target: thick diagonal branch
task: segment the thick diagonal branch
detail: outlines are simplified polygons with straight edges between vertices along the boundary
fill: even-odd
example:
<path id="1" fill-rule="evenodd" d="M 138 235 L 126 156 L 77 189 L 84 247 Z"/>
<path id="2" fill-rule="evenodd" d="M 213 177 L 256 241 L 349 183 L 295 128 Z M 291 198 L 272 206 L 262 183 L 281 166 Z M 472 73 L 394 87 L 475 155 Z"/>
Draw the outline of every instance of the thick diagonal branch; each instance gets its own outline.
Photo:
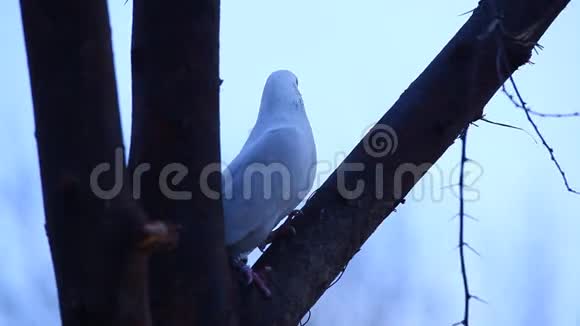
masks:
<path id="1" fill-rule="evenodd" d="M 485 105 L 505 80 L 498 79 L 496 63 L 498 45 L 494 36 L 497 19 L 502 19 L 507 54 L 511 65 L 510 74 L 529 59 L 533 45 L 567 4 L 568 0 L 496 0 L 493 4 L 488 0 L 483 0 L 466 23 L 427 68 L 410 86 L 393 106 L 379 121 L 376 129 L 355 148 L 341 165 L 308 202 L 303 209 L 304 214 L 292 222 L 298 234 L 290 239 L 273 244 L 256 263 L 257 267 L 271 266 L 272 300 L 266 300 L 254 291 L 243 292 L 245 304 L 242 320 L 244 325 L 295 325 L 324 292 L 332 281 L 377 227 L 395 208 L 430 166 L 434 164 L 468 124 L 481 116 Z M 370 152 L 365 143 L 381 130 L 394 130 L 386 141 L 393 147 L 384 155 Z M 511 39 L 510 35 L 526 35 L 525 42 Z M 357 185 L 363 189 L 359 195 L 347 192 L 356 189 Z"/>

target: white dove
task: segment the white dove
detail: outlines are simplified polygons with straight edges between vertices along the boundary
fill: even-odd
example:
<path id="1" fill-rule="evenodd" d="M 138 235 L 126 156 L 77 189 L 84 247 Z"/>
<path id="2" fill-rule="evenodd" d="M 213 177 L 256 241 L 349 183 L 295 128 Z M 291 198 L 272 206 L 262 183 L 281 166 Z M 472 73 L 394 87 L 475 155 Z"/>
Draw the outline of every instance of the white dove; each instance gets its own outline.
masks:
<path id="1" fill-rule="evenodd" d="M 265 295 L 269 296 L 270 292 L 260 275 L 246 265 L 248 254 L 258 246 L 264 244 L 274 227 L 286 216 L 294 210 L 311 188 L 314 180 L 316 157 L 316 150 L 311 127 L 308 120 L 301 95 L 298 89 L 298 80 L 292 72 L 280 69 L 269 76 L 264 87 L 258 117 L 249 137 L 238 155 L 223 173 L 222 186 L 225 229 L 225 240 L 229 255 L 235 265 L 243 270 L 249 283 L 254 282 Z"/>

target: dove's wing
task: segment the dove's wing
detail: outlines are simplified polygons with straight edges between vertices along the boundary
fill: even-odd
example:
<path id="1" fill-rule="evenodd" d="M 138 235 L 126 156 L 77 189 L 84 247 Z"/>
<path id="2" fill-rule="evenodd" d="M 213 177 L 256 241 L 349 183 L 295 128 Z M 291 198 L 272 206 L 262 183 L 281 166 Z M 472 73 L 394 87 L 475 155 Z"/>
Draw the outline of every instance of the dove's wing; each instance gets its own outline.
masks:
<path id="1" fill-rule="evenodd" d="M 279 220 L 300 203 L 299 192 L 304 190 L 308 191 L 313 183 L 309 175 L 310 169 L 315 162 L 315 149 L 308 123 L 308 130 L 303 130 L 292 126 L 273 128 L 265 131 L 247 143 L 225 172 L 223 178 L 225 233 L 226 244 L 230 246 L 243 241 L 246 248 L 249 241 L 251 247 L 242 250 L 252 250 L 262 239 L 248 239 L 248 237 L 265 237 L 273 228 Z M 267 229 L 266 234 L 253 236 L 252 233 L 263 233 L 264 228 Z M 272 190 L 269 197 L 267 189 Z"/>

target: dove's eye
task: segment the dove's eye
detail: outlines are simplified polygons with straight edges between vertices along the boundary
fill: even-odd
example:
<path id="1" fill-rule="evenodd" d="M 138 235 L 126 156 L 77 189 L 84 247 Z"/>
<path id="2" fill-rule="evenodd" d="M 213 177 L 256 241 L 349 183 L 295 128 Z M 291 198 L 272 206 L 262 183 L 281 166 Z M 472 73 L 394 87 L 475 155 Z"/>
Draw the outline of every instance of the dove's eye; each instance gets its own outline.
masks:
<path id="1" fill-rule="evenodd" d="M 296 86 L 298 86 L 298 78 L 296 78 Z"/>

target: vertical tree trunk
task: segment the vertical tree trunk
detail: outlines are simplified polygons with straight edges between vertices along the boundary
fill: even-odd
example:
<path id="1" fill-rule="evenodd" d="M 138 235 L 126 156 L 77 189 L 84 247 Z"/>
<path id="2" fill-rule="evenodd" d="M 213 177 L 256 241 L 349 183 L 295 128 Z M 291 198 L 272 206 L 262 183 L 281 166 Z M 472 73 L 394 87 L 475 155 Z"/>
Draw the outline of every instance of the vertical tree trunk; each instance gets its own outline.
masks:
<path id="1" fill-rule="evenodd" d="M 21 9 L 25 35 L 33 100 L 47 230 L 57 282 L 62 325 L 148 325 L 146 282 L 146 256 L 135 247 L 143 236 L 145 217 L 128 197 L 128 188 L 123 186 L 124 168 L 123 151 L 106 2 L 99 0 L 69 1 L 55 1 L 21 0 Z M 103 162 L 109 164 L 110 170 L 91 180 L 92 171 Z"/>
<path id="2" fill-rule="evenodd" d="M 153 256 L 151 267 L 151 306 L 155 325 L 224 325 L 233 323 L 232 305 L 229 297 L 231 284 L 225 250 L 221 200 L 207 196 L 202 190 L 206 181 L 209 189 L 219 193 L 221 185 L 219 167 L 200 181 L 200 176 L 206 167 L 217 167 L 220 161 L 219 132 L 219 0 L 183 0 L 167 2 L 135 0 L 134 4 L 132 52 L 133 100 L 133 123 L 130 168 L 141 185 L 141 203 L 150 216 L 180 225 L 180 243 L 173 253 Z"/>

